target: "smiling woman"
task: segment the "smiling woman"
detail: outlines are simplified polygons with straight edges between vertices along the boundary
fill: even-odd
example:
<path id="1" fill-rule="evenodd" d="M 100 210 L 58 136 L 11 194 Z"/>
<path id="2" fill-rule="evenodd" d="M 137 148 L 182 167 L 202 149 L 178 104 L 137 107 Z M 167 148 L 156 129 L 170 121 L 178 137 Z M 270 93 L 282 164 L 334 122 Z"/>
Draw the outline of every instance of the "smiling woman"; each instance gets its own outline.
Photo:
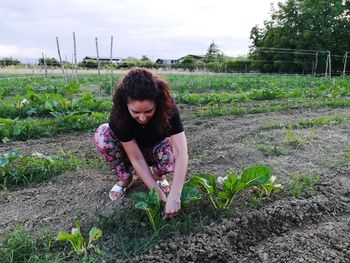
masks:
<path id="1" fill-rule="evenodd" d="M 95 144 L 100 153 L 110 165 L 113 171 L 119 180 L 110 191 L 109 195 L 112 200 L 119 200 L 124 197 L 126 189 L 132 181 L 131 167 L 137 174 L 149 189 L 155 188 L 161 200 L 166 203 L 165 210 L 165 216 L 170 218 L 176 215 L 180 209 L 180 198 L 187 170 L 188 160 L 187 143 L 183 127 L 178 110 L 172 97 L 171 97 L 168 83 L 153 74 L 148 70 L 135 68 L 126 75 L 117 87 L 113 100 L 113 106 L 111 111 L 109 124 L 102 124 L 97 128 L 94 138 Z M 174 172 L 173 182 L 171 188 L 165 176 L 169 172 Z"/>

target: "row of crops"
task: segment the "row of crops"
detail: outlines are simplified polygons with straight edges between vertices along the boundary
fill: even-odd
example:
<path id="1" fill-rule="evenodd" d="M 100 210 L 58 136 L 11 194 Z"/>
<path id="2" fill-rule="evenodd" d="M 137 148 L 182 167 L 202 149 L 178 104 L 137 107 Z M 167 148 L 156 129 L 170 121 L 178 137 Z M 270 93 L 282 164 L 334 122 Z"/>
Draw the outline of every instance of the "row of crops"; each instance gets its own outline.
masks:
<path id="1" fill-rule="evenodd" d="M 80 76 L 78 82 L 74 81 L 67 83 L 59 77 L 47 78 L 3 78 L 0 82 L 0 138 L 2 143 L 14 140 L 23 140 L 51 136 L 61 133 L 74 131 L 89 130 L 108 120 L 108 114 L 111 107 L 111 91 L 122 75 L 116 75 L 112 80 L 110 76 L 89 76 Z M 283 110 L 294 108 L 322 107 L 326 106 L 337 107 L 349 107 L 350 85 L 349 78 L 322 78 L 291 76 L 235 75 L 218 76 L 214 75 L 164 75 L 170 84 L 177 103 L 195 105 L 197 110 L 191 115 L 184 114 L 184 118 L 190 118 L 200 116 L 209 116 L 235 114 L 242 114 Z M 99 87 L 94 90 L 90 87 Z"/>
<path id="2" fill-rule="evenodd" d="M 9 144 L 13 141 L 24 141 L 29 139 L 54 136 L 58 134 L 76 131 L 93 131 L 100 123 L 107 122 L 112 103 L 111 96 L 113 88 L 123 75 L 116 74 L 113 78 L 109 76 L 80 76 L 77 81 L 66 82 L 59 77 L 44 78 L 36 77 L 0 77 L 0 145 Z M 204 116 L 235 115 L 306 108 L 331 107 L 350 107 L 350 77 L 322 78 L 291 76 L 238 75 L 162 75 L 169 82 L 175 99 L 181 106 L 182 118 L 187 119 Z M 148 239 L 130 242 L 128 237 L 134 235 L 131 231 L 139 231 L 140 215 L 133 210 L 121 212 L 117 218 L 106 218 L 104 223 L 121 233 L 113 242 L 123 250 L 127 258 L 133 249 L 124 246 L 136 247 L 134 242 L 142 243 L 138 251 L 145 251 L 153 244 L 179 229 L 184 228 L 189 233 L 198 226 L 211 224 L 222 209 L 227 210 L 233 205 L 232 201 L 238 192 L 249 187 L 255 191 L 249 192 L 256 206 L 264 198 L 280 191 L 284 186 L 274 183 L 275 177 L 270 169 L 264 166 L 246 168 L 239 177 L 232 173 L 220 178 L 210 174 L 194 175 L 183 191 L 182 202 L 185 211 L 177 221 L 164 221 L 162 214 L 164 208 L 153 189 L 148 195 L 144 193 L 134 193 L 135 207 L 146 213 L 149 220 L 145 226 L 149 226 L 153 232 L 147 232 Z M 99 257 L 100 253 L 93 244 L 102 235 L 102 231 L 95 227 L 91 228 L 88 239 L 84 237 L 80 230 L 80 220 L 70 233 L 60 231 L 55 240 L 51 237 L 34 239 L 21 229 L 8 233 L 0 247 L 0 252 L 7 252 L 0 256 L 0 261 L 9 262 L 63 262 L 59 259 L 65 256 L 69 261 L 76 254 L 78 262 L 94 262 L 89 260 L 90 255 Z M 87 160 L 76 154 L 65 153 L 49 156 L 37 153 L 28 156 L 17 152 L 0 153 L 0 187 L 5 191 L 13 187 L 35 184 L 67 171 L 88 166 Z M 320 117 L 312 120 L 302 118 L 299 122 L 286 124 L 274 123 L 264 123 L 263 130 L 286 128 L 285 143 L 300 148 L 314 138 L 312 129 L 306 139 L 292 133 L 292 129 L 336 124 L 350 120 L 349 114 L 341 116 L 333 115 Z M 186 200 L 193 202 L 202 199 L 213 207 L 213 217 L 200 205 L 186 209 Z M 300 177 L 309 186 L 313 187 L 319 177 Z M 74 249 L 56 243 L 57 240 L 69 241 Z M 277 146 L 270 146 L 263 151 L 278 151 Z M 34 261 L 25 261 L 29 257 L 33 257 Z M 299 178 L 294 181 L 300 185 Z M 285 185 L 293 189 L 297 187 Z M 199 193 L 195 188 L 201 189 Z"/>

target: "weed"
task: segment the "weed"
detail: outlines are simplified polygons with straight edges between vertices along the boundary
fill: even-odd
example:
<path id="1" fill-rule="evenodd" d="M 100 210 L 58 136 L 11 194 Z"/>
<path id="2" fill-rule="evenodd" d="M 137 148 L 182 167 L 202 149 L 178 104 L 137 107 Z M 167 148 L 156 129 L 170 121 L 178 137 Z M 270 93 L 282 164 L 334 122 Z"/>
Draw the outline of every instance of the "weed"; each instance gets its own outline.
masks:
<path id="1" fill-rule="evenodd" d="M 59 247 L 51 235 L 47 231 L 37 235 L 32 235 L 27 232 L 22 225 L 18 225 L 15 230 L 10 230 L 6 231 L 2 238 L 2 243 L 0 243 L 0 262 L 5 262 L 9 263 L 22 262 L 32 263 L 41 262 L 48 262 L 53 263 L 58 262 L 62 262 L 63 253 L 58 251 L 65 249 L 63 247 Z"/>
<path id="2" fill-rule="evenodd" d="M 307 176 L 303 174 L 299 173 L 291 173 L 291 178 L 288 185 L 286 189 L 293 197 L 297 198 L 304 197 L 306 198 L 311 196 L 315 194 L 315 186 L 318 182 L 320 180 L 320 176 L 319 175 Z"/>

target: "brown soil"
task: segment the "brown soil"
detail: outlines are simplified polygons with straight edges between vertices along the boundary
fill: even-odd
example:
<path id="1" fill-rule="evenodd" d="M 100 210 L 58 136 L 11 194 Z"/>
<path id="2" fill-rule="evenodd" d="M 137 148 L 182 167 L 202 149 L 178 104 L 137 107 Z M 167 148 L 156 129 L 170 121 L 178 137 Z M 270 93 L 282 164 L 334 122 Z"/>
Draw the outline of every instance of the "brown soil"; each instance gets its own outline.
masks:
<path id="1" fill-rule="evenodd" d="M 190 152 L 189 177 L 199 172 L 210 172 L 220 176 L 231 170 L 237 172 L 248 166 L 255 164 L 266 164 L 273 168 L 274 173 L 284 185 L 288 183 L 291 173 L 296 172 L 308 175 L 320 174 L 321 178 L 316 188 L 316 194 L 309 198 L 295 198 L 283 193 L 271 201 L 264 202 L 258 209 L 234 208 L 237 212 L 232 216 L 205 228 L 201 232 L 188 237 L 174 237 L 153 248 L 145 255 L 129 260 L 133 262 L 350 262 L 350 162 L 345 160 L 345 152 L 350 149 L 350 131 L 349 121 L 332 126 L 315 127 L 313 138 L 307 139 L 312 129 L 301 129 L 293 132 L 302 138 L 306 138 L 307 143 L 300 147 L 289 146 L 284 143 L 285 129 L 262 129 L 266 124 L 296 122 L 303 118 L 313 118 L 335 114 L 344 115 L 350 113 L 350 109 L 324 109 L 315 110 L 296 110 L 285 112 L 257 114 L 240 117 L 234 116 L 192 119 L 184 122 Z M 27 229 L 37 231 L 47 227 L 52 230 L 69 230 L 79 216 L 90 227 L 96 222 L 96 211 L 101 214 L 107 214 L 120 208 L 118 204 L 110 202 L 107 195 L 115 180 L 106 166 L 102 169 L 82 169 L 64 174 L 35 186 L 13 189 L 0 195 L 0 235 L 6 229 L 14 227 L 17 221 L 23 222 Z M 54 137 L 0 145 L 0 153 L 19 150 L 24 154 L 39 152 L 47 154 L 57 154 L 61 150 L 78 154 L 88 161 L 96 159 L 98 155 L 92 143 L 92 132 L 67 134 Z M 276 156 L 266 156 L 255 148 L 257 144 L 277 146 L 283 154 Z M 143 187 L 139 181 L 138 188 Z M 127 197 L 124 202 L 129 202 Z"/>

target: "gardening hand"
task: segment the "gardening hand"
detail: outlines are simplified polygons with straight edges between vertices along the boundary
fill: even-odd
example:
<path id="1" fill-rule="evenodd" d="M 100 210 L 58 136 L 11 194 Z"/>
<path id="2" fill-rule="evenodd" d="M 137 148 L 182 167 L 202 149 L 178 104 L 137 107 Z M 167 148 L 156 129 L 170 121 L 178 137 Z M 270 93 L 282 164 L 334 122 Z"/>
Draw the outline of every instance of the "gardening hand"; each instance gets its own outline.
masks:
<path id="1" fill-rule="evenodd" d="M 164 218 L 169 219 L 177 215 L 180 210 L 181 206 L 181 204 L 180 200 L 175 199 L 174 197 L 168 196 L 165 207 L 165 214 Z"/>

